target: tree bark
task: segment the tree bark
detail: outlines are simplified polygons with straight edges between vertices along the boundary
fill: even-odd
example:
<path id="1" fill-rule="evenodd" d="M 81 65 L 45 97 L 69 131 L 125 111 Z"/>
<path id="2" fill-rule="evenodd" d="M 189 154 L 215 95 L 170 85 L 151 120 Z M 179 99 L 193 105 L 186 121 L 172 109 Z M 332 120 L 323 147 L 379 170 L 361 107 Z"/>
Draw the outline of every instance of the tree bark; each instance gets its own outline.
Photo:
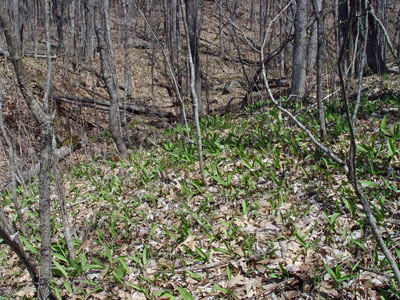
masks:
<path id="1" fill-rule="evenodd" d="M 85 6 L 84 4 L 85 10 L 85 29 L 84 46 L 84 53 L 90 60 L 93 59 L 94 49 L 94 4 L 95 0 L 87 0 L 87 2 Z"/>
<path id="2" fill-rule="evenodd" d="M 290 93 L 295 96 L 300 98 L 304 97 L 306 90 L 306 37 L 307 15 L 307 0 L 297 0 L 297 8 L 294 25 L 295 29 L 294 36 L 293 62 L 292 71 L 292 82 L 291 89 Z"/>
<path id="3" fill-rule="evenodd" d="M 190 48 L 190 42 L 189 40 L 190 36 L 189 32 L 190 30 L 188 24 L 187 14 L 182 13 L 185 30 L 186 31 L 188 51 L 187 52 L 191 76 L 190 89 L 192 96 L 193 100 L 193 104 L 195 124 L 197 137 L 198 152 L 199 160 L 199 164 L 200 174 L 202 178 L 203 183 L 207 186 L 207 180 L 205 176 L 203 160 L 202 144 L 202 140 L 201 131 L 199 120 L 199 99 L 197 93 L 195 82 L 195 67 L 192 55 L 191 54 L 192 52 Z M 185 5 L 183 1 L 181 0 L 182 5 Z M 187 7 L 185 12 L 188 12 Z"/>
<path id="4" fill-rule="evenodd" d="M 321 18 L 321 13 L 320 13 L 322 1 L 320 0 L 313 0 L 313 4 L 315 13 L 316 20 L 317 42 L 317 51 L 316 55 L 317 71 L 317 95 L 318 113 L 320 129 L 320 136 L 323 141 L 327 137 L 326 126 L 324 108 L 322 97 L 322 66 L 323 44 L 323 26 Z"/>
<path id="5" fill-rule="evenodd" d="M 308 44 L 307 51 L 307 67 L 306 71 L 307 75 L 311 75 L 314 69 L 317 58 L 318 39 L 317 16 L 315 16 L 316 20 L 312 25 L 311 34 Z M 321 3 L 321 0 L 318 0 L 317 4 Z M 313 5 L 316 5 L 315 4 L 314 0 L 313 1 Z"/>
<path id="6" fill-rule="evenodd" d="M 95 29 L 98 42 L 98 46 L 100 54 L 101 65 L 103 77 L 110 99 L 109 128 L 114 141 L 119 152 L 122 158 L 125 159 L 128 157 L 128 152 L 126 144 L 122 136 L 121 129 L 119 107 L 119 97 L 117 88 L 114 81 L 112 77 L 112 71 L 110 67 L 114 62 L 110 60 L 110 56 L 107 50 L 107 46 L 106 42 L 105 33 L 102 22 L 103 18 L 102 19 L 101 6 L 101 0 L 96 0 L 94 9 L 95 13 Z"/>
<path id="7" fill-rule="evenodd" d="M 59 54 L 61 50 L 62 52 L 63 46 L 64 35 L 63 32 L 63 22 L 64 14 L 63 16 L 64 10 L 64 1 L 54 0 L 53 1 L 53 7 L 55 18 L 57 29 L 57 36 L 58 40 L 57 51 Z"/>
<path id="8" fill-rule="evenodd" d="M 186 15 L 188 28 L 189 45 L 188 49 L 190 49 L 194 67 L 194 74 L 190 73 L 190 77 L 195 76 L 190 80 L 194 82 L 198 103 L 198 109 L 200 116 L 204 114 L 204 111 L 201 94 L 202 91 L 201 86 L 201 73 L 200 68 L 199 45 L 199 37 L 197 16 L 198 4 L 197 0 L 185 0 L 186 11 Z"/>
<path id="9" fill-rule="evenodd" d="M 31 110 L 41 130 L 41 159 L 39 175 L 39 206 L 41 245 L 40 254 L 41 262 L 39 280 L 39 299 L 47 299 L 51 293 L 50 289 L 51 267 L 51 254 L 50 249 L 51 235 L 51 225 L 50 220 L 51 216 L 50 209 L 50 174 L 52 162 L 52 148 L 51 143 L 53 135 L 53 121 L 51 116 L 48 111 L 42 109 L 39 103 L 34 97 L 28 81 L 25 68 L 22 59 L 19 42 L 13 29 L 6 9 L 3 1 L 0 1 L 0 24 L 4 31 L 4 33 L 10 55 L 10 59 L 14 67 L 16 77 L 19 88 L 29 109 Z M 46 0 L 46 16 L 49 16 L 49 0 Z M 50 75 L 48 71 L 46 91 L 47 90 L 50 79 Z M 36 278 L 31 279 L 36 280 Z"/>
<path id="10" fill-rule="evenodd" d="M 376 26 L 376 22 L 372 15 L 368 13 L 368 25 L 369 31 L 368 29 L 367 47 L 366 51 L 367 55 L 367 61 L 368 65 L 375 74 L 380 74 L 387 73 L 388 69 L 385 62 L 382 57 L 381 53 L 381 49 L 380 49 L 382 45 L 379 45 L 378 40 L 378 31 Z"/>

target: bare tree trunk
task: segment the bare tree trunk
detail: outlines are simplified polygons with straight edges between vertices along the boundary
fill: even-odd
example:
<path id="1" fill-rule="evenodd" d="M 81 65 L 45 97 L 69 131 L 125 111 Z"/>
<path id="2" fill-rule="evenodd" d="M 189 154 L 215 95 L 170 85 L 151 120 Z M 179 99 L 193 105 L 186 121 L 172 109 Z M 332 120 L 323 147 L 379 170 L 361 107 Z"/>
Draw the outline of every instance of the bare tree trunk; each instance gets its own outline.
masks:
<path id="1" fill-rule="evenodd" d="M 110 58 L 110 56 L 107 50 L 108 48 L 106 42 L 105 34 L 102 23 L 103 18 L 101 17 L 102 13 L 101 6 L 101 0 L 96 0 L 94 9 L 95 11 L 95 28 L 98 44 L 100 55 L 102 72 L 104 81 L 108 92 L 110 97 L 109 128 L 117 148 L 122 158 L 125 159 L 128 157 L 127 147 L 121 133 L 121 127 L 119 111 L 119 98 L 118 91 L 112 76 L 112 70 L 110 66 L 114 63 Z"/>
<path id="2" fill-rule="evenodd" d="M 189 38 L 190 40 L 189 29 L 187 20 L 187 16 L 183 11 L 182 13 L 186 33 L 186 37 L 188 50 L 187 52 L 190 69 L 191 75 L 190 89 L 192 94 L 194 111 L 194 115 L 198 144 L 199 166 L 202 179 L 203 183 L 207 185 L 207 180 L 205 176 L 203 160 L 202 145 L 201 131 L 199 121 L 199 114 L 198 97 L 196 88 L 195 83 L 195 67 L 191 53 L 190 44 Z M 185 5 L 184 0 L 181 0 L 182 7 L 184 8 Z M 186 12 L 188 11 L 186 7 Z"/>
<path id="3" fill-rule="evenodd" d="M 53 4 L 55 12 L 55 16 L 57 29 L 57 36 L 58 40 L 57 51 L 58 53 L 62 51 L 63 47 L 63 42 L 64 38 L 63 31 L 64 5 L 64 1 L 54 0 L 53 0 Z"/>
<path id="4" fill-rule="evenodd" d="M 88 0 L 87 5 L 83 6 L 85 7 L 85 35 L 84 40 L 85 48 L 84 46 L 85 54 L 91 60 L 93 59 L 94 49 L 94 34 L 95 36 L 94 29 L 94 4 L 95 0 Z"/>
<path id="5" fill-rule="evenodd" d="M 194 67 L 194 75 L 190 71 L 191 76 L 195 76 L 190 81 L 194 81 L 198 103 L 198 111 L 200 115 L 204 115 L 204 110 L 201 95 L 202 90 L 201 87 L 201 73 L 200 68 L 199 45 L 199 39 L 198 24 L 197 15 L 198 5 L 197 0 L 185 0 L 186 12 L 188 30 L 187 33 L 189 38 L 189 42 L 188 49 L 190 49 Z M 189 74 L 190 66 L 188 72 Z"/>
<path id="6" fill-rule="evenodd" d="M 124 56 L 125 60 L 124 69 L 124 87 L 123 108 L 124 106 L 123 115 L 125 127 L 125 134 L 127 141 L 129 147 L 132 143 L 131 142 L 130 136 L 127 119 L 126 109 L 126 105 L 127 101 L 131 98 L 131 73 L 130 64 L 129 47 L 128 43 L 129 37 L 130 13 L 130 6 L 129 4 L 130 0 L 123 0 L 124 25 L 123 41 L 124 45 Z"/>
<path id="7" fill-rule="evenodd" d="M 313 4 L 315 13 L 316 20 L 317 42 L 317 51 L 316 55 L 317 65 L 317 95 L 318 113 L 320 129 L 320 136 L 323 141 L 327 137 L 326 126 L 324 108 L 322 98 L 322 66 L 323 44 L 323 26 L 320 13 L 321 7 L 321 0 L 313 0 Z"/>
<path id="8" fill-rule="evenodd" d="M 291 89 L 290 93 L 295 96 L 301 98 L 305 95 L 306 89 L 306 36 L 307 14 L 307 0 L 297 0 L 297 8 L 294 25 L 295 29 L 294 36 L 293 62 L 292 71 L 292 80 Z"/>
<path id="9" fill-rule="evenodd" d="M 356 118 L 360 103 L 361 99 L 362 81 L 366 57 L 367 39 L 364 38 L 364 40 L 361 46 L 361 52 L 360 56 L 362 56 L 358 59 L 359 63 L 357 65 L 358 70 L 357 71 L 358 79 L 356 97 L 356 102 L 354 106 L 352 118 L 352 123 L 354 124 Z M 362 19 L 363 26 L 361 26 L 362 34 L 364 37 L 369 35 L 368 34 L 369 29 L 368 26 L 368 11 L 366 15 L 367 16 Z M 369 0 L 359 0 L 359 2 L 364 1 L 364 4 L 366 7 L 367 3 L 365 2 Z"/>
<path id="10" fill-rule="evenodd" d="M 376 22 L 372 15 L 368 13 L 368 25 L 369 31 L 368 29 L 367 47 L 366 51 L 367 55 L 367 61 L 368 65 L 375 74 L 380 74 L 387 73 L 388 69 L 385 62 L 382 58 L 380 48 L 383 45 L 379 45 L 378 40 L 378 31 L 376 27 Z"/>
<path id="11" fill-rule="evenodd" d="M 313 24 L 311 31 L 311 35 L 308 43 L 307 52 L 307 67 L 306 71 L 307 75 L 311 75 L 314 69 L 317 58 L 318 38 L 318 33 L 317 16 L 315 16 L 316 20 Z M 321 7 L 321 0 L 319 0 L 317 4 L 318 4 L 318 7 Z M 314 0 L 313 1 L 312 0 L 314 7 L 315 5 Z"/>
<path id="12" fill-rule="evenodd" d="M 46 45 L 47 67 L 47 75 L 44 99 L 43 100 L 44 113 L 46 114 L 46 118 L 41 122 L 41 142 L 42 146 L 41 153 L 41 161 L 39 177 L 39 182 L 40 186 L 39 191 L 39 200 L 40 230 L 41 241 L 40 256 L 39 291 L 39 300 L 46 300 L 51 292 L 50 288 L 50 284 L 52 272 L 51 265 L 52 265 L 51 254 L 51 219 L 50 196 L 50 177 L 52 166 L 52 158 L 53 154 L 52 149 L 53 129 L 52 118 L 49 111 L 49 99 L 51 84 L 51 63 L 50 40 L 50 0 L 46 0 L 45 5 L 45 17 Z"/>
<path id="13" fill-rule="evenodd" d="M 65 197 L 64 188 L 62 183 L 62 179 L 60 174 L 57 155 L 54 155 L 55 164 L 54 169 L 54 174 L 56 186 L 58 197 L 58 203 L 60 208 L 60 212 L 63 225 L 63 232 L 68 251 L 68 254 L 71 261 L 75 260 L 75 251 L 72 238 L 70 226 L 67 213 L 65 206 Z"/>
<path id="14" fill-rule="evenodd" d="M 219 0 L 219 30 L 220 48 L 220 56 L 222 59 L 225 55 L 224 37 L 224 29 L 223 31 L 224 26 L 223 22 L 222 5 L 222 0 Z"/>
<path id="15" fill-rule="evenodd" d="M 337 12 L 338 26 L 338 34 L 337 39 L 338 37 L 337 44 L 338 44 L 337 51 L 337 57 L 339 57 L 339 53 L 345 42 L 346 38 L 346 30 L 349 17 L 348 1 L 346 0 L 337 0 L 338 2 Z M 349 56 L 349 46 L 350 45 L 346 44 L 345 50 L 343 53 L 343 57 L 342 61 L 344 69 L 345 70 L 347 70 L 349 62 L 350 57 Z"/>
<path id="16" fill-rule="evenodd" d="M 50 220 L 51 216 L 50 207 L 50 176 L 52 161 L 52 153 L 53 121 L 48 109 L 48 98 L 50 90 L 50 78 L 51 80 L 50 66 L 48 65 L 47 77 L 45 94 L 43 102 L 44 111 L 41 107 L 38 101 L 36 100 L 30 87 L 23 62 L 19 43 L 11 24 L 3 0 L 0 3 L 0 22 L 4 32 L 10 55 L 10 59 L 13 64 L 18 84 L 21 92 L 27 105 L 32 112 L 41 130 L 41 160 L 39 178 L 39 205 L 40 225 L 41 245 L 40 256 L 41 260 L 40 265 L 40 272 L 38 288 L 39 292 L 39 299 L 48 299 L 51 294 L 50 290 L 51 268 L 51 254 L 50 250 L 51 236 L 51 225 Z M 46 23 L 46 33 L 47 39 L 46 46 L 47 50 L 51 49 L 48 31 L 49 5 L 50 0 L 46 0 L 45 5 Z M 47 55 L 50 60 L 49 50 Z"/>
<path id="17" fill-rule="evenodd" d="M 394 42 L 396 46 L 397 57 L 400 57 L 400 10 L 399 10 L 397 18 L 397 23 L 395 35 L 395 40 Z"/>
<path id="18" fill-rule="evenodd" d="M 77 51 L 76 34 L 76 30 L 75 23 L 77 19 L 76 16 L 77 16 L 76 9 L 76 5 L 75 0 L 72 0 L 70 4 L 70 10 L 71 30 L 71 37 L 73 48 L 73 55 L 72 53 L 73 59 L 73 66 L 74 70 L 76 70 L 77 64 Z"/>

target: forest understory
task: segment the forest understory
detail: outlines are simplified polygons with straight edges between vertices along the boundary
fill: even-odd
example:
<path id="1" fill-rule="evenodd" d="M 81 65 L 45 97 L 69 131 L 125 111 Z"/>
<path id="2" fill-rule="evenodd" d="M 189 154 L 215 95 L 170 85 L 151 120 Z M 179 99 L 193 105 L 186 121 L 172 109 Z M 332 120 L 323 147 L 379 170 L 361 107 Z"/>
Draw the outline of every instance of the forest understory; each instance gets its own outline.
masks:
<path id="1" fill-rule="evenodd" d="M 64 51 L 53 55 L 50 105 L 54 122 L 54 143 L 60 157 L 53 162 L 50 193 L 51 215 L 51 289 L 57 299 L 400 299 L 400 292 L 391 268 L 366 221 L 366 214 L 344 166 L 322 151 L 298 125 L 281 108 L 288 110 L 315 136 L 319 137 L 316 72 L 307 75 L 307 92 L 301 100 L 290 97 L 291 77 L 279 75 L 280 54 L 273 55 L 266 67 L 269 86 L 265 87 L 260 74 L 251 86 L 245 79 L 258 72 L 259 59 L 240 35 L 231 28 L 225 32 L 226 53 L 221 56 L 218 42 L 218 5 L 212 1 L 205 1 L 199 50 L 204 111 L 200 123 L 205 183 L 202 177 L 198 153 L 195 120 L 190 101 L 190 79 L 181 82 L 189 126 L 184 126 L 165 58 L 164 48 L 147 36 L 151 29 L 137 25 L 129 51 L 132 94 L 120 106 L 121 130 L 129 147 L 128 156 L 125 160 L 118 151 L 108 126 L 111 103 L 101 68 L 99 53 L 95 52 L 93 59 L 80 58 L 79 65 L 68 53 L 71 41 L 65 40 Z M 356 172 L 363 194 L 370 203 L 375 220 L 388 248 L 398 262 L 400 258 L 400 82 L 398 64 L 389 60 L 387 67 L 392 71 L 378 75 L 368 70 L 363 74 L 361 86 L 357 86 L 357 74 L 346 76 L 347 92 L 351 108 L 356 107 L 358 89 L 361 93 L 357 117 L 354 122 L 356 141 Z M 4 125 L 15 149 L 17 174 L 26 181 L 19 183 L 14 196 L 10 185 L 9 150 L 3 134 L 0 155 L 0 198 L 2 210 L 14 229 L 22 230 L 13 198 L 17 197 L 23 216 L 26 234 L 15 235 L 32 261 L 39 266 L 40 259 L 39 187 L 38 180 L 41 132 L 16 83 L 13 65 L 7 58 L 0 67 Z M 325 58 L 323 95 L 327 136 L 319 141 L 342 160 L 348 162 L 351 137 L 339 75 L 332 70 L 336 65 Z M 29 273 L 15 252 L 0 237 L 0 299 L 36 299 L 37 291 Z M 36 50 L 27 42 L 23 61 L 34 97 L 44 98 L 47 77 L 44 41 Z M 116 88 L 121 95 L 125 92 L 126 53 L 123 49 L 117 7 L 115 3 L 111 30 L 114 46 L 115 74 L 121 84 Z M 251 28 L 244 20 L 250 6 L 239 7 L 235 22 L 251 36 Z M 69 224 L 74 254 L 69 250 L 65 237 L 64 215 Z M 280 47 L 278 40 L 272 40 L 266 50 L 266 57 Z M 326 49 L 333 45 L 333 37 L 327 33 Z M 277 23 L 271 21 L 273 33 L 278 31 Z M 153 19 L 161 18 L 161 10 L 154 13 Z M 162 29 L 156 28 L 154 33 L 161 36 Z M 51 36 L 57 37 L 55 25 Z M 0 49 L 7 49 L 3 40 Z M 45 34 L 37 34 L 45 41 Z"/>

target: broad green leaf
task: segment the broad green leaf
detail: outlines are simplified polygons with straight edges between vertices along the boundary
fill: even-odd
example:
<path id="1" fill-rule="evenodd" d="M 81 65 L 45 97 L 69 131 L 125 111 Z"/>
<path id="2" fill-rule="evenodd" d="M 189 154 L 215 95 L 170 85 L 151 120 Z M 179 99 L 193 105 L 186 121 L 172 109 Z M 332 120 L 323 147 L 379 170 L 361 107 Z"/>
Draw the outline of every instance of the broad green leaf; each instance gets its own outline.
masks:
<path id="1" fill-rule="evenodd" d="M 63 255 L 62 255 L 58 253 L 53 253 L 53 257 L 57 258 L 62 261 L 66 263 L 69 263 L 68 259 Z"/>
<path id="2" fill-rule="evenodd" d="M 386 114 L 382 119 L 380 123 L 380 130 L 382 130 L 386 129 Z"/>
<path id="3" fill-rule="evenodd" d="M 400 259 L 400 250 L 396 248 L 395 251 L 398 258 Z"/>
<path id="4" fill-rule="evenodd" d="M 121 264 L 118 268 L 116 272 L 114 272 L 114 276 L 117 282 L 120 282 L 122 278 L 126 273 L 126 271 L 123 265 Z"/>
<path id="5" fill-rule="evenodd" d="M 177 289 L 181 297 L 185 300 L 194 300 L 193 296 L 187 291 L 184 289 L 180 287 L 177 287 Z"/>
<path id="6" fill-rule="evenodd" d="M 340 215 L 340 213 L 334 213 L 330 218 L 329 223 L 330 221 L 330 225 L 333 225 L 336 221 L 337 219 Z"/>
<path id="7" fill-rule="evenodd" d="M 80 257 L 81 257 L 81 264 L 83 269 L 87 268 L 86 267 L 87 261 L 85 254 L 86 253 L 82 253 Z"/>
<path id="8" fill-rule="evenodd" d="M 186 270 L 185 273 L 189 275 L 191 277 L 200 282 L 201 280 L 202 282 L 202 277 L 198 274 L 195 273 L 188 270 Z"/>
<path id="9" fill-rule="evenodd" d="M 73 292 L 73 290 L 71 286 L 67 280 L 63 280 L 65 281 L 63 282 L 64 286 L 68 292 L 72 294 Z"/>
<path id="10" fill-rule="evenodd" d="M 340 278 L 339 278 L 338 282 L 341 282 L 349 280 L 354 278 L 358 276 L 358 274 L 349 274 L 351 275 L 346 275 Z"/>
<path id="11" fill-rule="evenodd" d="M 381 132 L 385 134 L 386 135 L 387 135 L 391 136 L 391 132 L 386 128 L 386 114 L 381 121 L 380 124 L 380 128 Z"/>
<path id="12" fill-rule="evenodd" d="M 34 254 L 38 254 L 38 250 L 23 236 L 20 236 L 20 238 L 22 241 L 24 245 L 28 250 Z"/>
<path id="13" fill-rule="evenodd" d="M 68 277 L 68 274 L 62 265 L 55 260 L 52 260 L 53 263 L 57 269 L 61 272 L 64 277 Z"/>
<path id="14" fill-rule="evenodd" d="M 135 289 L 136 290 L 141 292 L 143 289 L 140 287 L 136 285 L 132 284 L 128 282 L 126 282 L 127 285 Z"/>
<path id="15" fill-rule="evenodd" d="M 369 187 L 374 188 L 372 187 L 376 188 L 380 188 L 380 185 L 375 182 L 366 180 L 360 180 L 360 184 L 365 187 Z"/>
<path id="16" fill-rule="evenodd" d="M 85 270 L 101 269 L 105 269 L 105 266 L 100 264 L 92 264 L 88 265 L 84 265 L 86 266 L 81 268 Z"/>
<path id="17" fill-rule="evenodd" d="M 338 282 L 338 280 L 336 276 L 336 273 L 331 269 L 329 265 L 326 264 L 324 265 L 326 270 L 335 282 Z"/>
<path id="18" fill-rule="evenodd" d="M 365 251 L 367 250 L 366 246 L 359 241 L 357 240 L 353 240 L 353 243 L 357 245 Z"/>
<path id="19" fill-rule="evenodd" d="M 53 289 L 55 290 L 56 297 L 61 300 L 62 300 L 62 298 L 58 289 L 58 288 Z"/>

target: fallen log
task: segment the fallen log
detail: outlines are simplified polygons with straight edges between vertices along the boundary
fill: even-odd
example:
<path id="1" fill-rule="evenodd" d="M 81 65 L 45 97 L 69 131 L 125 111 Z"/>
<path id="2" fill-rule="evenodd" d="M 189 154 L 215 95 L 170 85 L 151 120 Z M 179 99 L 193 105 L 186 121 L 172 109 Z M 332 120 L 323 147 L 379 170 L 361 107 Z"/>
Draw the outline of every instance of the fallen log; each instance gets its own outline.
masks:
<path id="1" fill-rule="evenodd" d="M 81 104 L 85 106 L 102 109 L 103 110 L 109 110 L 110 104 L 109 102 L 101 100 L 95 98 L 79 97 L 71 95 L 53 95 L 53 99 L 70 103 L 77 104 Z M 140 115 L 150 115 L 162 118 L 174 119 L 174 115 L 170 112 L 166 112 L 137 105 L 128 103 L 124 104 L 120 103 L 118 107 L 122 110 L 125 109 L 129 113 Z"/>
<path id="2" fill-rule="evenodd" d="M 244 108 L 249 104 L 249 100 L 250 96 L 253 91 L 258 91 L 257 84 L 259 82 L 260 82 L 259 78 L 262 70 L 262 66 L 260 63 L 260 65 L 253 75 L 251 80 L 248 84 L 248 87 L 245 96 L 243 97 L 241 107 Z M 293 35 L 291 35 L 285 39 L 281 44 L 280 46 L 279 46 L 266 57 L 263 62 L 264 66 L 266 66 L 284 49 L 288 43 L 292 41 L 293 37 Z M 264 88 L 263 86 L 262 91 Z"/>
<path id="3" fill-rule="evenodd" d="M 39 173 L 40 167 L 40 163 L 38 163 L 28 170 L 24 172 L 19 176 L 17 176 L 16 181 L 17 186 L 31 182 Z M 58 160 L 62 160 L 73 152 L 69 146 L 64 146 L 56 150 L 56 155 Z M 3 193 L 10 190 L 12 187 L 10 180 L 8 180 L 6 184 L 1 188 L 0 193 Z"/>

